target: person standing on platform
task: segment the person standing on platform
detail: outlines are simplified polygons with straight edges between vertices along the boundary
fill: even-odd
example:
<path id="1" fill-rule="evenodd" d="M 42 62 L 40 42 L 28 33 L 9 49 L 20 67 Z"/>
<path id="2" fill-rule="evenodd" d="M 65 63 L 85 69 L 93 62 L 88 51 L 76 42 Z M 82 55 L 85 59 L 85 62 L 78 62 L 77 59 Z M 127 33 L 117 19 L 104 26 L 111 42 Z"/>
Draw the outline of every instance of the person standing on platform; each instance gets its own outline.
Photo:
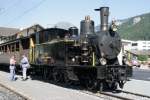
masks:
<path id="1" fill-rule="evenodd" d="M 16 63 L 15 56 L 12 56 L 10 59 L 10 67 L 9 65 L 10 73 L 10 79 L 11 81 L 15 81 L 15 70 L 16 66 L 15 68 Z"/>
<path id="2" fill-rule="evenodd" d="M 28 59 L 25 55 L 22 55 L 21 64 L 23 77 L 23 81 L 25 81 L 27 78 L 27 69 L 28 69 L 30 65 Z"/>

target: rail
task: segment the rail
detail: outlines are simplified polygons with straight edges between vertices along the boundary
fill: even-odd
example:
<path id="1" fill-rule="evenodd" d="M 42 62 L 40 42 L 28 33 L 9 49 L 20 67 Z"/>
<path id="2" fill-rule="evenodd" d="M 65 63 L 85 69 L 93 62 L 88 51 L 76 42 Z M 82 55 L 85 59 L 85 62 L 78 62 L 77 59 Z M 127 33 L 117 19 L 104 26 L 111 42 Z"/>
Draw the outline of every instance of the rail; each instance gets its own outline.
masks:
<path id="1" fill-rule="evenodd" d="M 25 100 L 32 100 L 28 97 L 27 97 L 16 91 L 0 83 L 0 86 L 4 88 L 5 88 L 11 92 L 12 92 L 17 95 L 24 99 Z"/>

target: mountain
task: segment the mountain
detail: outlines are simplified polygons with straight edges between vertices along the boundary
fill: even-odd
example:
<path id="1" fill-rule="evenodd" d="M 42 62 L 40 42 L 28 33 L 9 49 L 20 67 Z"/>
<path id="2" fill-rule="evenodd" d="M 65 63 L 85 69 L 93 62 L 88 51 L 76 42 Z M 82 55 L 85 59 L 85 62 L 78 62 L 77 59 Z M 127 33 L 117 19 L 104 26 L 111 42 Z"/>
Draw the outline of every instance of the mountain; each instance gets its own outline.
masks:
<path id="1" fill-rule="evenodd" d="M 136 40 L 150 40 L 150 13 L 145 13 L 147 14 L 144 14 L 133 17 L 121 20 L 117 20 L 116 22 L 118 23 L 116 23 L 118 26 L 118 32 L 123 39 Z M 95 30 L 97 31 L 101 30 L 99 28 L 100 26 L 99 25 L 95 27 Z"/>
<path id="2" fill-rule="evenodd" d="M 119 20 L 116 22 L 121 24 L 118 24 L 118 33 L 120 33 L 121 37 L 125 39 L 134 40 L 150 40 L 150 13 L 146 13 L 148 14 L 144 14 L 137 16 L 133 17 L 123 20 Z"/>

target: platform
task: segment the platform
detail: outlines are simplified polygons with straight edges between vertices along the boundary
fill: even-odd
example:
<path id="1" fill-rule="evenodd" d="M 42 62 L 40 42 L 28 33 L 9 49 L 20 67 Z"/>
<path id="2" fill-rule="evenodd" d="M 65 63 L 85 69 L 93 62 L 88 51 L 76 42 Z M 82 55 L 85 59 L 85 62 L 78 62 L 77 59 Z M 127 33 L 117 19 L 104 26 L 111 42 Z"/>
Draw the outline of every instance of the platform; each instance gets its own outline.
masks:
<path id="1" fill-rule="evenodd" d="M 15 81 L 10 81 L 9 78 L 9 73 L 8 73 L 1 71 L 0 72 L 0 84 L 2 84 L 11 89 L 13 89 L 13 90 L 18 92 L 24 96 L 27 97 L 32 100 L 101 100 L 99 99 L 101 98 L 97 97 L 87 94 L 83 93 L 78 90 L 67 88 L 59 86 L 49 83 L 43 82 L 41 81 L 28 79 L 27 81 L 23 81 L 21 80 L 21 76 L 18 76 L 17 74 L 18 79 Z"/>
<path id="2" fill-rule="evenodd" d="M 133 71 L 133 75 L 130 81 L 127 81 L 127 82 L 124 86 L 123 90 L 130 91 L 131 92 L 145 95 L 150 96 L 150 70 L 146 69 L 134 68 Z"/>

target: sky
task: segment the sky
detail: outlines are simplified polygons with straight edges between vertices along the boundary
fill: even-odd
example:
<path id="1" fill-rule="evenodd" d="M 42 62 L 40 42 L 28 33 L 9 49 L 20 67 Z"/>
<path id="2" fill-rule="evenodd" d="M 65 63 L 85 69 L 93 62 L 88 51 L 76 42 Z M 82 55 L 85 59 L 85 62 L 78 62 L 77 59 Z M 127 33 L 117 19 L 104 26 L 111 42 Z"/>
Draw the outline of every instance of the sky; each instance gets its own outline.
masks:
<path id="1" fill-rule="evenodd" d="M 92 20 L 94 20 L 96 26 L 100 23 L 99 16 L 99 12 L 94 11 L 94 9 L 99 8 L 103 6 L 107 6 L 109 7 L 110 15 L 109 20 L 114 19 L 112 18 L 119 19 L 125 19 L 134 16 L 150 12 L 150 0 L 0 0 L 0 27 L 4 27 L 23 28 L 28 27 L 35 24 L 39 24 L 45 27 L 51 27 L 55 25 L 56 23 L 61 22 L 68 22 L 78 27 L 80 26 L 80 21 L 83 20 L 86 15 L 90 15 Z"/>

